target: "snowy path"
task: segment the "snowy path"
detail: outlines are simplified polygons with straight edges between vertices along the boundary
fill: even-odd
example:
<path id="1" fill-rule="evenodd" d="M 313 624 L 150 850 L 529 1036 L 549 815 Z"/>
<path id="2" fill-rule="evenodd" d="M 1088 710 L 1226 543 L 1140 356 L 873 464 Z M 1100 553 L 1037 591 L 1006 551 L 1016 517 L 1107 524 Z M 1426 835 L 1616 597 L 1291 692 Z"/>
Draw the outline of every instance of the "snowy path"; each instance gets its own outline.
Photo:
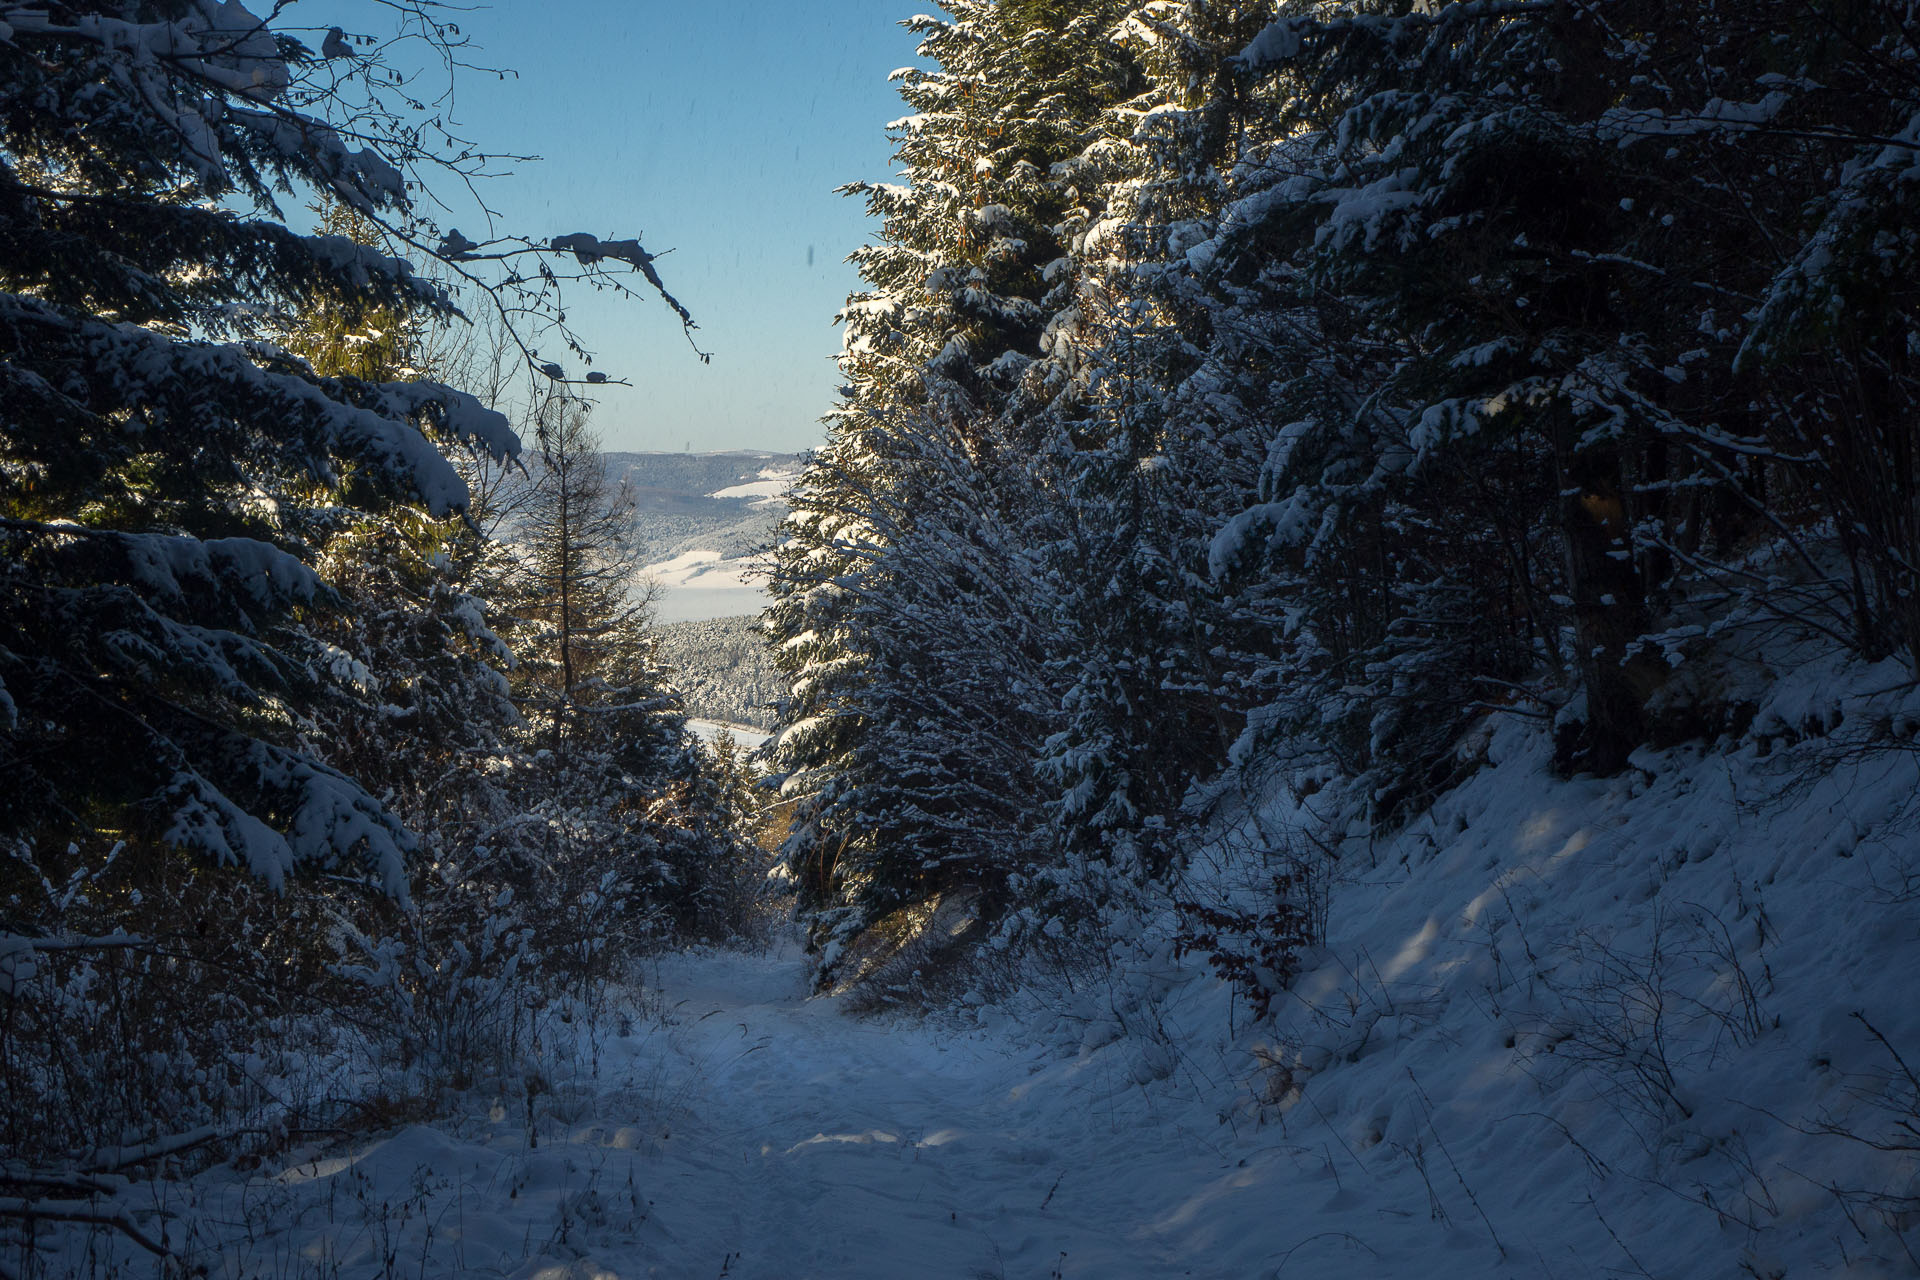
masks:
<path id="1" fill-rule="evenodd" d="M 659 1142 L 648 1198 L 663 1235 L 640 1271 L 614 1264 L 617 1274 L 777 1277 L 1181 1276 L 1217 1274 L 1194 1265 L 1192 1222 L 1178 1212 L 1187 1196 L 1227 1174 L 1222 1157 L 1174 1129 L 1137 1130 L 1103 1101 L 1120 1082 L 1077 1080 L 1069 1066 L 1016 1048 L 998 1036 L 848 1019 L 831 1000 L 802 1000 L 796 962 L 718 955 L 677 958 L 660 977 L 676 1024 L 666 1032 L 687 1073 L 670 1098 L 679 1118 Z"/>
<path id="2" fill-rule="evenodd" d="M 848 1018 L 834 1000 L 805 998 L 803 960 L 792 948 L 769 956 L 703 953 L 667 955 L 648 978 L 650 1008 L 550 1047 L 530 1144 L 523 1092 L 511 1091 L 484 1114 L 417 1124 L 350 1146 L 313 1147 L 275 1175 L 215 1170 L 194 1183 L 202 1222 L 213 1228 L 213 1277 L 484 1277 L 520 1280 L 1065 1280 L 1433 1275 L 1431 1248 L 1438 1241 L 1475 1277 L 1494 1275 L 1485 1241 L 1433 1231 L 1423 1215 L 1355 1200 L 1323 1154 L 1274 1128 L 1223 1123 L 1216 1107 L 1236 1089 L 1191 1078 L 1192 1061 L 1146 1090 L 1134 1083 L 1141 1049 L 1126 1042 L 1076 1055 L 1034 1047 L 1022 1033 Z M 1349 1214 L 1372 1238 L 1359 1255 L 1350 1230 L 1333 1230 L 1326 1214 Z M 1381 1233 L 1403 1233 L 1405 1247 L 1382 1251 Z"/>

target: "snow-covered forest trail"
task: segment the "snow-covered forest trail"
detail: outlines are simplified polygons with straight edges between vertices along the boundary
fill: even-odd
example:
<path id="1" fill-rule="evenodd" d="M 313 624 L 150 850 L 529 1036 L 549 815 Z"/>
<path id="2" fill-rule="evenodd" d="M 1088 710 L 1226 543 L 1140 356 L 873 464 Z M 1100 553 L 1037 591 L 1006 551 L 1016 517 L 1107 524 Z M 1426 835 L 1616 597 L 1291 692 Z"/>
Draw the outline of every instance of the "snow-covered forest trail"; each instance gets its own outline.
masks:
<path id="1" fill-rule="evenodd" d="M 592 1029 L 575 1022 L 547 1041 L 529 1138 L 525 1092 L 513 1086 L 483 1114 L 445 1117 L 353 1143 L 310 1148 L 272 1175 L 216 1170 L 194 1183 L 199 1223 L 213 1225 L 214 1276 L 512 1277 L 516 1280 L 635 1280 L 646 1277 L 746 1280 L 1230 1277 L 1272 1273 L 1272 1179 L 1299 1172 L 1254 1130 L 1237 1152 L 1230 1127 L 1173 1078 L 1146 1092 L 1131 1080 L 1127 1053 L 1064 1054 L 1008 1023 L 962 1031 L 918 1021 L 848 1017 L 836 999 L 806 997 L 803 959 L 791 943 L 769 954 L 674 952 L 651 965 L 637 1008 L 614 1008 Z"/>
<path id="2" fill-rule="evenodd" d="M 644 1247 L 611 1267 L 618 1274 L 754 1277 L 1051 1276 L 1200 1275 L 1179 1259 L 1206 1255 L 1189 1198 L 1231 1193 L 1235 1163 L 1179 1124 L 1142 1126 L 1112 1105 L 1119 1080 L 1082 1077 L 1072 1066 L 989 1031 L 960 1034 L 929 1025 L 847 1018 L 833 999 L 804 999 L 796 957 L 675 956 L 659 975 L 669 1012 L 666 1092 L 647 1185 L 650 1231 Z"/>
<path id="3" fill-rule="evenodd" d="M 1578 1280 L 1827 1276 L 1879 1280 L 1914 1274 L 1901 1232 L 1834 1207 L 1841 1195 L 1911 1204 L 1915 1155 L 1903 1142 L 1920 1109 L 1897 1047 L 1920 1039 L 1913 1000 L 1920 755 L 1877 753 L 1794 780 L 1818 754 L 1673 751 L 1626 779 L 1551 779 L 1545 737 L 1517 726 L 1490 747 L 1491 762 L 1420 824 L 1358 856 L 1335 898 L 1327 934 L 1275 1017 L 1249 1028 L 1209 970 L 1140 951 L 1078 972 L 1069 997 L 1029 987 L 1009 1002 L 925 1021 L 849 1017 L 841 1000 L 806 996 L 806 961 L 791 938 L 766 954 L 695 951 L 662 954 L 591 1018 L 543 1015 L 535 1079 L 474 1084 L 465 1113 L 313 1144 L 266 1168 L 218 1167 L 185 1184 L 155 1181 L 143 1220 L 193 1224 L 186 1247 L 218 1277 L 786 1280 L 1158 1280 Z M 140 1275 L 86 1264 L 50 1275 Z"/>

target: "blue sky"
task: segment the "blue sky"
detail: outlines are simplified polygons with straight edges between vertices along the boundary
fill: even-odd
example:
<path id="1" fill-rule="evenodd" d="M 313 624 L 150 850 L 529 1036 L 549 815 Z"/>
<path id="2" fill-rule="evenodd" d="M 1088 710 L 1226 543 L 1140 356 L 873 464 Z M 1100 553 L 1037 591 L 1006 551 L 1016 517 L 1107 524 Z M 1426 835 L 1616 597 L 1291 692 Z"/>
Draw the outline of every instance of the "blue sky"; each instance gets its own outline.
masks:
<path id="1" fill-rule="evenodd" d="M 471 139 L 491 150 L 542 156 L 485 191 L 508 227 L 539 236 L 586 230 L 602 237 L 640 235 L 650 252 L 673 251 L 658 262 L 668 287 L 693 311 L 713 364 L 701 366 L 665 307 L 607 300 L 577 289 L 568 316 L 596 354 L 596 367 L 633 381 L 632 389 L 610 388 L 594 418 L 609 450 L 754 449 L 797 451 L 821 441 L 819 418 L 832 404 L 839 333 L 831 317 L 859 281 L 842 259 L 877 231 L 858 200 L 833 194 L 842 182 L 888 176 L 886 123 L 908 113 L 886 76 L 913 61 L 915 41 L 897 22 L 933 6 L 921 0 L 646 0 L 537 3 L 512 0 L 455 17 L 481 48 L 477 60 L 518 71 L 517 80 L 468 73 L 460 83 L 454 113 Z M 353 31 L 385 33 L 392 21 L 368 0 L 312 0 L 287 15 L 285 25 L 340 23 Z"/>

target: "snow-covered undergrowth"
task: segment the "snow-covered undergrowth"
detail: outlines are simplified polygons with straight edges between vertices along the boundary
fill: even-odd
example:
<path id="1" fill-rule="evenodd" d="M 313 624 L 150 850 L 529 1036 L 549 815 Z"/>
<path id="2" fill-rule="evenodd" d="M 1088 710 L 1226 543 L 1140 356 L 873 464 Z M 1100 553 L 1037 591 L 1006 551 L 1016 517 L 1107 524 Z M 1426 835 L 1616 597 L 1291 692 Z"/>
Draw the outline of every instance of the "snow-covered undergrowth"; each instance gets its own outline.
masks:
<path id="1" fill-rule="evenodd" d="M 1326 937 L 1262 1020 L 1195 953 L 1181 955 L 1153 930 L 1062 984 L 931 1020 L 849 1018 L 836 998 L 806 998 L 806 961 L 791 942 L 763 956 L 704 951 L 663 957 L 619 1012 L 595 1025 L 554 1021 L 529 1070 L 460 1114 L 353 1138 L 316 1138 L 258 1169 L 218 1168 L 186 1182 L 130 1185 L 113 1202 L 220 1276 L 843 1277 L 1635 1277 L 1907 1276 L 1920 1212 L 1920 1007 L 1910 988 L 1920 969 L 1920 757 L 1912 747 L 1920 700 L 1910 688 L 1844 700 L 1822 690 L 1902 685 L 1897 673 L 1814 669 L 1780 684 L 1738 742 L 1643 753 L 1621 778 L 1555 780 L 1545 728 L 1515 717 L 1490 726 L 1482 769 L 1417 823 L 1388 839 L 1349 839 L 1327 881 Z M 73 1227 L 35 1275 L 150 1275 L 153 1262 L 109 1229 Z M 1193 888 L 1258 880 L 1257 849 L 1226 837 L 1197 861 Z M 1270 832 L 1304 825 L 1310 810 L 1275 797 L 1263 817 Z"/>
<path id="2" fill-rule="evenodd" d="M 1222 1116 L 1236 1134 L 1225 1150 L 1250 1152 L 1240 1221 L 1222 1220 L 1221 1249 L 1197 1255 L 1195 1275 L 1876 1277 L 1920 1272 L 1920 906 L 1920 691 L 1895 663 L 1869 669 L 1817 662 L 1775 682 L 1739 741 L 1642 752 L 1620 778 L 1553 778 L 1550 736 L 1537 721 L 1504 717 L 1488 727 L 1485 768 L 1391 839 L 1349 838 L 1326 873 L 1326 943 L 1299 956 L 1303 971 L 1251 1027 L 1246 1007 L 1148 930 L 1141 962 L 1117 963 L 1100 990 L 1067 1005 L 1057 1031 L 1134 1060 L 1123 1073 L 1200 1104 L 1224 1078 L 1253 1084 Z M 1196 861 L 1196 886 L 1255 879 L 1244 839 Z M 1277 796 L 1262 816 L 1266 834 L 1310 828 L 1311 809 Z M 1193 1185 L 1166 1201 L 1205 1216 L 1215 1194 Z"/>

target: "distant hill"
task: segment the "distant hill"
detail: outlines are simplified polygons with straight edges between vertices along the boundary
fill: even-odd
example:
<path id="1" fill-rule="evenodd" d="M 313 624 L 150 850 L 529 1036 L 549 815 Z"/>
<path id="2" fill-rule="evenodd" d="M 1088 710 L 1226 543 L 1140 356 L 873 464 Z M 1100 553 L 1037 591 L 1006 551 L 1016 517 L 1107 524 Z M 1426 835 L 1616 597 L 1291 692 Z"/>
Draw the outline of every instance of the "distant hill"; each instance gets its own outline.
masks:
<path id="1" fill-rule="evenodd" d="M 749 577 L 750 557 L 770 546 L 774 528 L 787 509 L 780 495 L 801 469 L 802 457 L 755 450 L 717 453 L 607 453 L 610 472 L 615 478 L 626 477 L 636 500 L 636 523 L 647 571 L 667 592 L 658 605 L 662 621 L 756 614 L 765 601 L 759 585 Z"/>
<path id="2" fill-rule="evenodd" d="M 717 453 L 607 453 L 610 475 L 626 478 L 634 493 L 643 548 L 649 562 L 665 562 L 691 550 L 714 550 L 729 560 L 744 556 L 764 546 L 786 508 L 778 496 L 786 481 L 800 472 L 799 456 L 748 451 Z"/>
<path id="3" fill-rule="evenodd" d="M 657 629 L 660 660 L 675 672 L 673 679 L 682 692 L 688 713 L 696 718 L 771 729 L 775 722 L 772 706 L 786 690 L 769 658 L 753 617 L 730 617 L 661 624 Z"/>

